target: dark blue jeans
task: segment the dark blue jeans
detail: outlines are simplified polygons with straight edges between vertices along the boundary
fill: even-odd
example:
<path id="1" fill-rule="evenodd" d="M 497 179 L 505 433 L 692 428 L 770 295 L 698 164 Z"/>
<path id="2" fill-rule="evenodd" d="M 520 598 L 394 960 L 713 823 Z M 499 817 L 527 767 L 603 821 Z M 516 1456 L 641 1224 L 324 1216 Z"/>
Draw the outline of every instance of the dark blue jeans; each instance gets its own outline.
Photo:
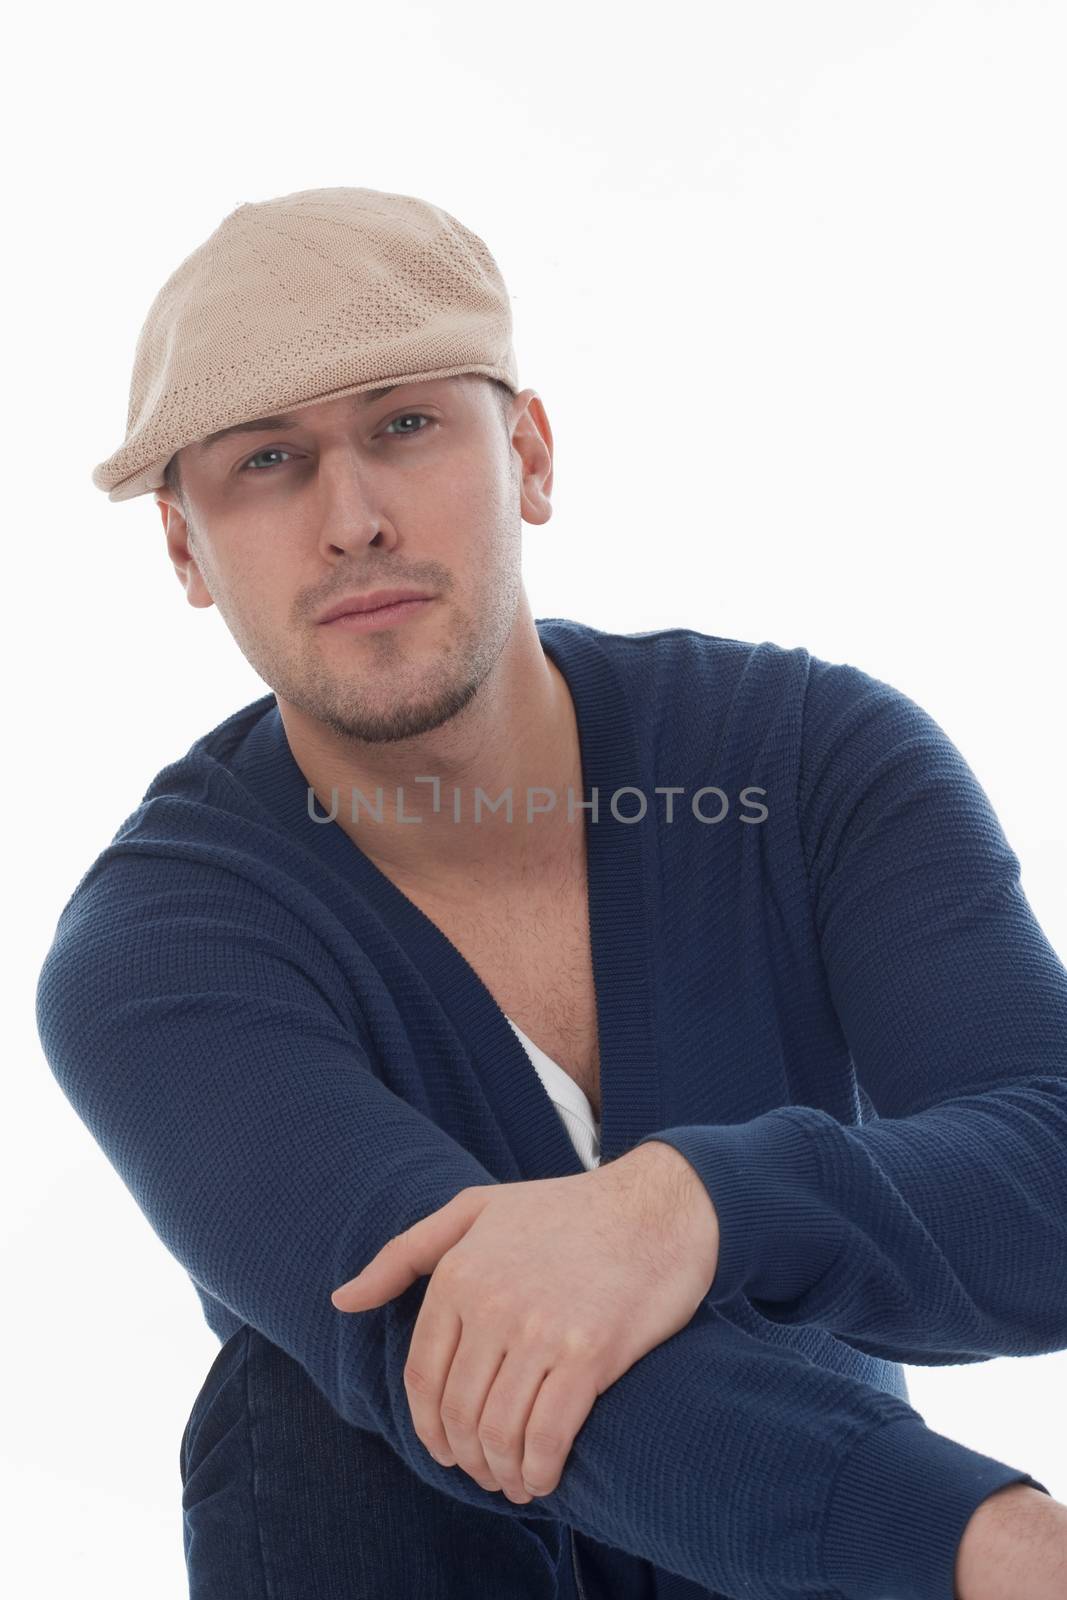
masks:
<path id="1" fill-rule="evenodd" d="M 194 1403 L 181 1442 L 183 1527 L 190 1600 L 647 1600 L 655 1596 L 654 1571 L 648 1563 L 602 1546 L 553 1519 L 502 1515 L 467 1506 L 420 1481 L 379 1435 L 352 1427 L 337 1415 L 294 1360 L 247 1326 L 223 1344 Z"/>

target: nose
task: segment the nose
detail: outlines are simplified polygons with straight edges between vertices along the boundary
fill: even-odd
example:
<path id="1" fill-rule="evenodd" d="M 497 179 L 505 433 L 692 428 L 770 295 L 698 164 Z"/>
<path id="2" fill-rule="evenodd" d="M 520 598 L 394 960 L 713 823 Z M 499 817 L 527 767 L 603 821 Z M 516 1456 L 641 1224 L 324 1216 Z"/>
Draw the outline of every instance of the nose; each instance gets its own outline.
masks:
<path id="1" fill-rule="evenodd" d="M 359 461 L 355 451 L 340 447 L 320 454 L 317 485 L 319 497 L 320 545 L 324 554 L 330 561 L 343 554 L 358 555 L 365 547 L 383 550 L 395 547 L 399 537 L 395 526 L 384 509 L 372 474 Z"/>

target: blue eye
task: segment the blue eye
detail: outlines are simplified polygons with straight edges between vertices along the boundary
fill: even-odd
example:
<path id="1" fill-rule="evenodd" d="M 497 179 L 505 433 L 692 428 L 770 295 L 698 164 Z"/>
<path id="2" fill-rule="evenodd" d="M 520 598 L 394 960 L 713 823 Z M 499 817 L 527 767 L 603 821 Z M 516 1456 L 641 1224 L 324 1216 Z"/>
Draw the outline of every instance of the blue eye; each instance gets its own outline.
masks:
<path id="1" fill-rule="evenodd" d="M 246 460 L 240 469 L 242 472 L 250 469 L 256 460 L 265 455 L 289 455 L 290 453 L 278 447 L 265 447 Z M 420 413 L 408 413 L 393 419 L 387 426 L 387 430 L 397 423 L 416 418 L 425 422 L 431 422 L 435 419 Z M 422 428 L 416 430 L 407 430 L 391 437 L 397 438 L 413 437 L 427 430 Z M 268 472 L 275 469 L 273 464 L 268 466 L 252 469 L 256 473 Z"/>
<path id="2" fill-rule="evenodd" d="M 271 454 L 280 455 L 285 455 L 289 453 L 274 447 L 268 447 L 248 459 L 242 466 L 240 470 L 245 472 L 251 466 L 252 462 L 256 461 L 259 457 Z M 255 469 L 259 471 L 272 470 L 269 466 L 267 468 Z"/>

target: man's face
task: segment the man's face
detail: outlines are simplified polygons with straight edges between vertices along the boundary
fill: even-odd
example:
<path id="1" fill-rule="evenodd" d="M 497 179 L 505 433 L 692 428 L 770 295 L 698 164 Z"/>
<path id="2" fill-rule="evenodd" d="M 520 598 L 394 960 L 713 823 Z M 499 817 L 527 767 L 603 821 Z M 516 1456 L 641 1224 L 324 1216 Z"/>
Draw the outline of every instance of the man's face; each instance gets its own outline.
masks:
<path id="1" fill-rule="evenodd" d="M 169 551 L 192 605 L 216 604 L 245 658 L 278 697 L 345 737 L 380 743 L 419 735 L 447 721 L 469 702 L 506 645 L 522 597 L 520 524 L 550 516 L 551 434 L 540 400 L 531 390 L 511 401 L 511 440 L 504 431 L 493 386 L 476 374 L 400 385 L 367 404 L 363 395 L 345 396 L 292 413 L 292 423 L 195 443 L 179 453 L 188 524 L 167 490 L 159 495 Z M 350 594 L 411 585 L 435 597 L 393 626 L 363 633 L 318 622 L 324 609 Z"/>

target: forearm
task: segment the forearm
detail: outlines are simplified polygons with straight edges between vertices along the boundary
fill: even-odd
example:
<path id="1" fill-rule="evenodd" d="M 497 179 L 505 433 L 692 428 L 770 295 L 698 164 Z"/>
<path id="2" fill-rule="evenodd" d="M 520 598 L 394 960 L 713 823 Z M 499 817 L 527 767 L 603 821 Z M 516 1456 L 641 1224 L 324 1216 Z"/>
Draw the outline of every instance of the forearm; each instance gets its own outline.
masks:
<path id="1" fill-rule="evenodd" d="M 1043 1600 L 1067 1600 L 1067 1507 L 1042 1491 L 1016 1481 L 986 1496 L 971 1516 L 958 1547 L 954 1576 L 954 1600 Z M 685 1246 L 702 1254 L 707 1247 L 718 1252 L 718 1220 L 702 1182 L 688 1160 L 670 1144 L 649 1139 L 624 1158 L 661 1193 L 669 1186 L 676 1222 L 685 1214 L 686 1226 L 675 1230 L 689 1242 Z"/>
<path id="2" fill-rule="evenodd" d="M 1067 1506 L 1027 1484 L 1013 1483 L 993 1493 L 980 1503 L 967 1525 L 959 1547 L 955 1573 L 956 1600 L 1062 1600 L 1067 1593 Z"/>

